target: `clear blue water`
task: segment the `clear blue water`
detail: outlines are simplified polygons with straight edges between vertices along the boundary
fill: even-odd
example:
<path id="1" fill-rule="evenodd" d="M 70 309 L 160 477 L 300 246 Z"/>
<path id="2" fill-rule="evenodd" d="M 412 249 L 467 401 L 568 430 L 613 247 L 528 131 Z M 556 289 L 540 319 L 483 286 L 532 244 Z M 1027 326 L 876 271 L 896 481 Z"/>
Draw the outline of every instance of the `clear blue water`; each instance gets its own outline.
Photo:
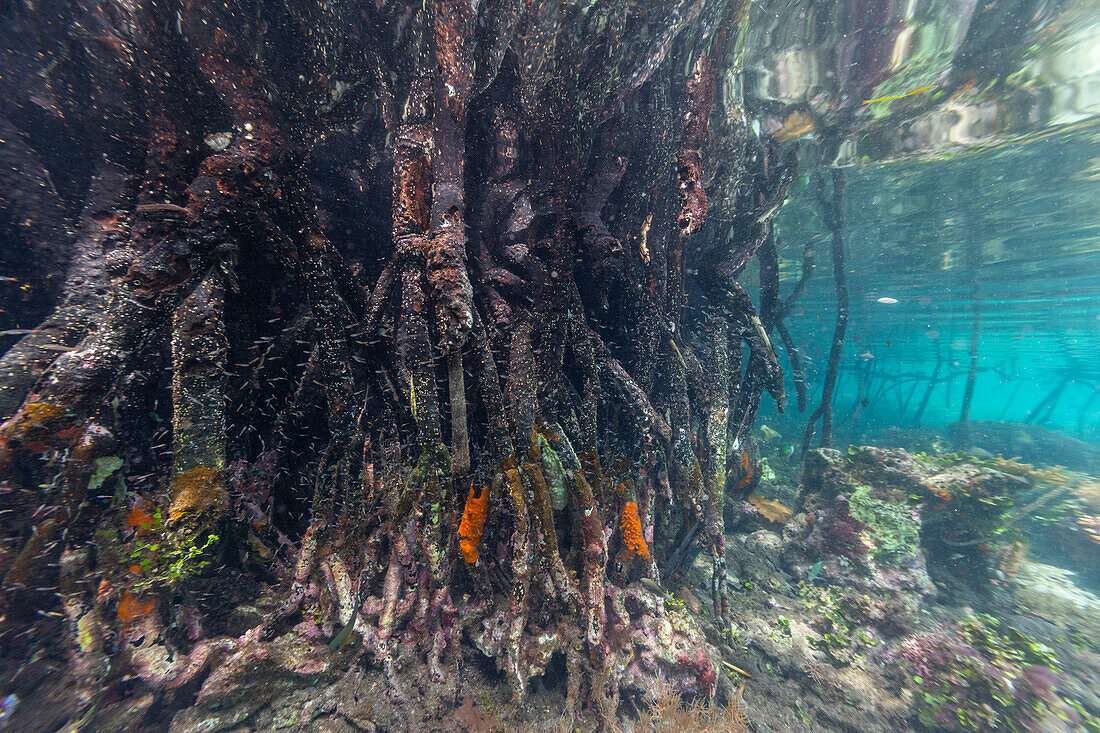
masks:
<path id="1" fill-rule="evenodd" d="M 882 426 L 912 427 L 928 384 L 940 364 L 937 383 L 920 418 L 921 426 L 944 426 L 959 419 L 976 309 L 978 320 L 978 373 L 971 411 L 971 419 L 1039 423 L 1089 441 L 1100 442 L 1100 180 L 1100 133 L 1085 131 L 936 161 L 853 167 L 846 171 L 847 254 L 850 319 L 836 397 L 837 431 L 847 439 Z M 787 322 L 806 358 L 811 386 L 820 387 L 832 332 L 835 304 L 828 238 L 811 191 L 804 178 L 778 216 L 783 298 L 800 275 L 802 245 L 811 240 L 817 267 Z M 976 256 L 968 263 L 968 241 Z"/>

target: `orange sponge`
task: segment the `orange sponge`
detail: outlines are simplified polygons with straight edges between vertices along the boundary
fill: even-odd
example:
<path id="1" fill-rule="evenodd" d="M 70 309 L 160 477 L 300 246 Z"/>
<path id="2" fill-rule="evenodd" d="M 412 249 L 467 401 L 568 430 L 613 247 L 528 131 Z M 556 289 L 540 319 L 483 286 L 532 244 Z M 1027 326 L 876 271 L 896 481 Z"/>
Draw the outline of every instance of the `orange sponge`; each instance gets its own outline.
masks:
<path id="1" fill-rule="evenodd" d="M 130 623 L 138 620 L 152 613 L 156 605 L 156 598 L 150 598 L 146 600 L 141 600 L 124 589 L 119 602 L 117 611 L 119 620 L 124 623 Z"/>
<path id="2" fill-rule="evenodd" d="M 488 512 L 489 490 L 483 489 L 479 497 L 475 497 L 473 486 L 469 491 L 459 528 L 460 547 L 463 557 L 468 564 L 476 563 L 479 555 L 479 546 Z"/>
<path id="3" fill-rule="evenodd" d="M 625 559 L 631 559 L 637 556 L 646 560 L 650 557 L 648 548 L 643 535 L 636 501 L 628 501 L 623 508 L 621 518 L 625 549 Z"/>

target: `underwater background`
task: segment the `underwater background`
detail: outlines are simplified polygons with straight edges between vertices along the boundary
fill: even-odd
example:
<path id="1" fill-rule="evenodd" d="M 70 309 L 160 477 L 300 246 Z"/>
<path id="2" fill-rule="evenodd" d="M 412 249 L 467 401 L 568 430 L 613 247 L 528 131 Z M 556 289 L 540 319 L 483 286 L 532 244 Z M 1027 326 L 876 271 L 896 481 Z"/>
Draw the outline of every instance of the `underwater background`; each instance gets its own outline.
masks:
<path id="1" fill-rule="evenodd" d="M 972 419 L 1042 425 L 1094 443 L 1100 442 L 1100 138 L 1094 131 L 1059 134 L 983 152 L 960 153 L 929 161 L 860 166 L 846 169 L 847 253 L 850 318 L 835 402 L 837 438 L 850 442 L 878 428 L 945 427 L 959 419 L 969 363 L 970 340 L 976 329 L 978 374 L 970 414 Z M 828 237 L 807 177 L 799 181 L 776 219 L 783 298 L 800 276 L 803 247 L 812 247 L 817 265 L 788 321 L 794 340 L 805 353 L 809 382 L 819 389 L 827 356 L 835 303 L 829 260 Z"/>
<path id="2" fill-rule="evenodd" d="M 512 733 L 895 733 L 1100 733 L 1100 0 L 424 0 L 97 0 L 16 0 L 0 5 L 0 733 Z"/>

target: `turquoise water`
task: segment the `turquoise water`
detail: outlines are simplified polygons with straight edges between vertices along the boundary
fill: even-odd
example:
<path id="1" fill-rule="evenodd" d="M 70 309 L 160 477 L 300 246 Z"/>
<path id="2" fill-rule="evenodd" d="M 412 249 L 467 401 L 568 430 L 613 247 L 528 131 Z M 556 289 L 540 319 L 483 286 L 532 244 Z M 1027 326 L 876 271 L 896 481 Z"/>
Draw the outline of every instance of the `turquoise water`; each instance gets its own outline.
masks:
<path id="1" fill-rule="evenodd" d="M 837 434 L 848 440 L 879 427 L 943 426 L 959 419 L 969 364 L 970 339 L 977 314 L 978 373 L 971 410 L 971 419 L 1038 423 L 1093 442 L 1100 442 L 1100 229 L 1097 218 L 1100 197 L 1100 135 L 1095 130 L 1049 137 L 1038 141 L 936 161 L 855 167 L 846 170 L 847 257 L 850 318 L 835 402 Z M 809 241 L 815 254 L 816 269 L 787 320 L 796 344 L 804 351 L 810 384 L 820 392 L 836 308 L 828 239 L 806 175 L 779 214 L 777 228 L 781 266 L 781 298 L 789 294 L 800 274 L 802 247 Z M 918 411 L 933 375 L 938 378 L 918 419 Z"/>

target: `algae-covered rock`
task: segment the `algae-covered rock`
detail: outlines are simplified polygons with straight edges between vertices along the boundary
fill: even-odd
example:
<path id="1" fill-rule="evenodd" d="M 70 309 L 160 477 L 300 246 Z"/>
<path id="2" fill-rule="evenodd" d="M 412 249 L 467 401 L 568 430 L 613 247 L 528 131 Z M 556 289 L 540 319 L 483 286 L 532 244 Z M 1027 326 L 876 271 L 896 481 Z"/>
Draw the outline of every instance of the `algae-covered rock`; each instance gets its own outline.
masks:
<path id="1" fill-rule="evenodd" d="M 621 631 L 615 635 L 621 642 L 613 647 L 612 663 L 624 671 L 622 688 L 643 692 L 650 688 L 655 678 L 665 679 L 679 693 L 707 699 L 714 693 L 718 674 L 718 652 L 707 640 L 696 619 L 681 608 L 667 609 L 663 598 L 644 588 L 632 587 L 625 591 L 620 603 L 613 604 L 615 617 Z"/>
<path id="2" fill-rule="evenodd" d="M 831 497 L 839 493 L 851 493 L 858 485 L 869 484 L 897 499 L 926 490 L 927 477 L 935 472 L 933 468 L 905 450 L 852 446 L 844 452 L 834 449 L 820 449 L 807 452 L 802 480 L 802 490 Z"/>
<path id="3" fill-rule="evenodd" d="M 1000 547 L 1007 543 L 1021 494 L 1030 487 L 1026 480 L 985 461 L 967 460 L 957 455 L 927 456 L 898 449 L 851 447 L 844 452 L 826 449 L 809 452 L 800 490 L 800 507 L 806 516 L 805 523 L 792 520 L 794 527 L 804 526 L 803 532 L 793 533 L 790 542 L 802 539 L 818 557 L 793 557 L 788 560 L 797 565 L 823 560 L 824 571 L 831 572 L 838 557 L 863 569 L 864 575 L 879 576 L 887 570 L 914 588 L 930 587 L 929 576 L 942 587 L 963 596 L 991 592 Z"/>
<path id="4" fill-rule="evenodd" d="M 928 470 L 903 450 L 852 449 L 845 455 L 836 450 L 822 449 L 808 454 L 801 490 L 802 509 L 809 514 L 806 543 L 820 555 L 839 557 L 863 566 L 873 574 L 879 566 L 909 570 L 924 564 L 920 545 L 921 503 L 928 490 Z"/>
<path id="5" fill-rule="evenodd" d="M 914 688 L 911 698 L 912 711 L 922 730 L 969 732 L 1005 730 L 1057 733 L 1094 729 L 1095 719 L 1081 707 L 1079 701 L 1065 696 L 1066 682 L 1049 647 L 1030 639 L 991 616 L 980 615 L 963 619 L 946 629 L 915 634 L 902 642 L 892 660 L 899 678 Z"/>
<path id="6" fill-rule="evenodd" d="M 810 586 L 819 578 L 842 589 L 840 602 L 863 619 L 888 633 L 904 631 L 914 622 L 922 601 L 937 592 L 928 574 L 926 559 L 921 546 L 922 506 L 931 469 L 903 450 L 852 449 L 845 453 L 828 448 L 808 453 L 799 499 L 801 512 L 785 527 L 783 559 L 792 572 Z"/>
<path id="7" fill-rule="evenodd" d="M 905 503 L 885 500 L 872 486 L 860 485 L 850 496 L 849 503 L 852 516 L 866 527 L 868 534 L 868 547 L 870 555 L 876 560 L 897 567 L 901 561 L 919 556 L 919 515 L 916 509 Z"/>
<path id="8" fill-rule="evenodd" d="M 1047 619 L 1057 625 L 1077 632 L 1087 639 L 1100 639 L 1100 598 L 1076 585 L 1073 572 L 1053 566 L 1024 559 L 1020 564 L 1010 584 L 1014 597 L 1031 612 Z"/>

